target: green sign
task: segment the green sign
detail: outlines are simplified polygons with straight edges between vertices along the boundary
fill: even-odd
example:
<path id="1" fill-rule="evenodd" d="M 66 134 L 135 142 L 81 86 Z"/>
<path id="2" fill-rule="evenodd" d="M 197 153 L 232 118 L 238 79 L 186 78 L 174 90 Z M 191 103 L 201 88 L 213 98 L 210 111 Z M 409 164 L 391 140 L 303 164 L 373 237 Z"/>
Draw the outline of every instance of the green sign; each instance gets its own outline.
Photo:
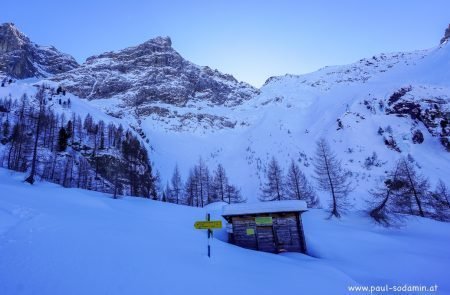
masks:
<path id="1" fill-rule="evenodd" d="M 269 217 L 257 217 L 255 218 L 255 222 L 257 226 L 271 226 L 273 223 L 272 217 L 268 216 Z"/>
<path id="2" fill-rule="evenodd" d="M 247 228 L 246 230 L 246 234 L 249 235 L 254 235 L 255 234 L 255 230 L 252 228 Z"/>

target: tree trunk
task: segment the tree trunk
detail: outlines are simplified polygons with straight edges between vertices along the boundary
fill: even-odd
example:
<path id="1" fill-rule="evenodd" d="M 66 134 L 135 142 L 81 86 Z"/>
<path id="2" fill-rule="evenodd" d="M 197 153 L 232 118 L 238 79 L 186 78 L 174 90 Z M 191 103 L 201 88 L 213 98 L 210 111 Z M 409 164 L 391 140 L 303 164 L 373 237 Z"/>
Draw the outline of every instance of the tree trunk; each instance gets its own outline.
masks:
<path id="1" fill-rule="evenodd" d="M 30 175 L 24 180 L 32 185 L 35 181 L 36 166 L 37 158 L 37 149 L 39 140 L 39 136 L 41 125 L 41 111 L 43 110 L 40 110 L 37 121 L 36 129 L 34 146 L 33 151 L 33 155 L 30 174 Z"/>
<path id="2" fill-rule="evenodd" d="M 333 215 L 338 218 L 340 218 L 340 214 L 337 209 L 337 201 L 335 193 L 334 188 L 333 182 L 330 174 L 329 167 L 328 159 L 326 155 L 325 151 L 323 151 L 324 156 L 324 160 L 326 167 L 327 175 L 329 182 L 331 190 L 333 202 L 333 208 L 331 212 L 331 216 L 333 216 Z"/>

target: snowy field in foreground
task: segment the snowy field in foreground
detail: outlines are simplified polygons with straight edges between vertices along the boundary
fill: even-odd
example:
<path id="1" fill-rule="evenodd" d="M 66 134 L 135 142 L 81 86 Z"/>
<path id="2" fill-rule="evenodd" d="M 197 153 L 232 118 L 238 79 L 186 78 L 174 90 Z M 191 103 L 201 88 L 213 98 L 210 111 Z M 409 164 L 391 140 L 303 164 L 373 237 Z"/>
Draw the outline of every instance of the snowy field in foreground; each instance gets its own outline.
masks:
<path id="1" fill-rule="evenodd" d="M 193 222 L 204 218 L 205 210 L 128 197 L 117 201 L 104 194 L 74 189 L 65 189 L 53 184 L 39 183 L 32 187 L 20 181 L 25 177 L 0 168 L 0 294 L 209 294 L 349 294 L 346 288 L 350 285 L 388 284 L 393 285 L 414 284 L 439 285 L 438 294 L 450 294 L 450 282 L 447 277 L 450 263 L 450 225 L 426 219 L 416 218 L 410 220 L 404 229 L 387 229 L 376 226 L 360 213 L 353 213 L 340 220 L 326 220 L 324 211 L 314 210 L 304 213 L 304 224 L 309 254 L 315 257 L 294 253 L 275 255 L 242 249 L 217 239 L 213 241 L 212 260 L 206 257 L 206 233 L 194 229 Z M 216 237 L 223 239 L 225 232 L 217 232 Z"/>

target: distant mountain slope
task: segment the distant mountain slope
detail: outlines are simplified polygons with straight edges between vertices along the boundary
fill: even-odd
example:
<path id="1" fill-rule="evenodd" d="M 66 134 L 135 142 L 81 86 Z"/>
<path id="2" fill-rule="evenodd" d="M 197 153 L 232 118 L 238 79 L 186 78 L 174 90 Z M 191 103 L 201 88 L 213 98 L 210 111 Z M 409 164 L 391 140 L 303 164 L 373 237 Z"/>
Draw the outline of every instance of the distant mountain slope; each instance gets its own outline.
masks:
<path id="1" fill-rule="evenodd" d="M 350 65 L 328 67 L 313 73 L 299 76 L 291 75 L 272 78 L 260 89 L 261 93 L 254 98 L 239 105 L 230 107 L 214 106 L 199 103 L 188 106 L 165 105 L 166 113 L 140 117 L 138 121 L 130 120 L 152 138 L 156 166 L 161 170 L 164 177 L 169 177 L 176 162 L 184 172 L 201 156 L 212 166 L 223 162 L 234 181 L 239 183 L 248 199 L 255 200 L 259 194 L 259 187 L 264 181 L 264 172 L 269 159 L 274 155 L 286 169 L 291 158 L 300 163 L 307 175 L 312 176 L 316 139 L 325 137 L 343 162 L 345 168 L 351 171 L 355 190 L 352 195 L 355 203 L 363 205 L 369 189 L 379 181 L 378 177 L 384 175 L 400 157 L 409 157 L 434 184 L 439 178 L 447 181 L 450 164 L 449 142 L 450 128 L 450 45 L 446 42 L 432 49 L 406 53 L 383 54 L 359 61 Z M 206 114 L 202 120 L 180 120 L 179 117 L 201 113 Z M 217 124 L 218 120 L 234 122 L 226 126 Z M 106 107 L 106 101 L 94 103 L 101 107 Z M 376 165 L 370 164 L 375 153 Z M 392 147 L 391 142 L 396 142 L 398 149 Z M 327 196 L 322 194 L 322 199 L 326 202 Z M 205 118 L 220 118 L 212 121 Z M 422 135 L 424 140 L 415 140 Z M 178 150 L 181 145 L 183 153 Z"/>
<path id="2" fill-rule="evenodd" d="M 38 82 L 56 88 L 61 86 L 86 109 L 100 110 L 125 126 L 130 126 L 146 141 L 150 156 L 164 181 L 169 180 L 176 163 L 185 179 L 189 170 L 202 157 L 211 169 L 221 162 L 225 167 L 232 182 L 241 186 L 244 197 L 252 201 L 257 200 L 268 160 L 274 155 L 285 169 L 293 158 L 310 178 L 313 174 L 315 143 L 320 136 L 326 138 L 352 177 L 355 190 L 351 195 L 355 204 L 363 205 L 368 192 L 400 157 L 408 157 L 434 184 L 439 178 L 447 182 L 450 171 L 450 44 L 446 37 L 434 48 L 406 53 L 381 54 L 346 65 L 327 67 L 306 75 L 289 75 L 271 78 L 258 90 L 229 76 L 205 67 L 199 67 L 185 60 L 172 48 L 170 38 L 158 37 L 135 47 L 91 57 L 80 67 Z M 27 92 L 34 87 L 25 81 L 20 81 L 14 86 L 7 85 L 0 94 L 6 96 L 10 90 Z M 322 200 L 325 204 L 328 196 L 322 193 Z"/>
<path id="3" fill-rule="evenodd" d="M 0 24 L 0 74 L 19 79 L 35 77 L 41 78 L 64 72 L 76 68 L 78 65 L 74 58 L 69 55 L 59 52 L 54 46 L 42 46 L 34 43 L 22 33 L 11 23 Z"/>
<path id="4" fill-rule="evenodd" d="M 71 92 L 82 98 L 86 98 L 90 100 L 108 98 L 106 111 L 117 117 L 122 117 L 128 114 L 141 118 L 154 114 L 164 116 L 167 112 L 164 103 L 181 107 L 200 102 L 212 105 L 218 105 L 233 106 L 249 100 L 257 94 L 258 90 L 247 84 L 236 80 L 233 76 L 221 73 L 208 67 L 200 67 L 186 60 L 172 48 L 170 37 L 157 37 L 137 46 L 131 47 L 115 52 L 109 52 L 88 58 L 86 62 L 75 70 L 55 76 L 51 79 L 57 82 Z"/>

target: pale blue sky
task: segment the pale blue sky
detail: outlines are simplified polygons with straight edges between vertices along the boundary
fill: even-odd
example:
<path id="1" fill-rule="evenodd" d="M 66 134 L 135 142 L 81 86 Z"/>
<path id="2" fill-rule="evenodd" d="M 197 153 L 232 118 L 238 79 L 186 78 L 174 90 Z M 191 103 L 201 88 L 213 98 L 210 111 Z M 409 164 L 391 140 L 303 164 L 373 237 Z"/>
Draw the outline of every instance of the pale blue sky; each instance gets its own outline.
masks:
<path id="1" fill-rule="evenodd" d="M 89 56 L 138 44 L 158 35 L 170 36 L 174 47 L 182 56 L 199 65 L 207 65 L 233 75 L 237 78 L 259 87 L 268 77 L 287 73 L 298 74 L 309 72 L 327 65 L 345 64 L 383 52 L 402 51 L 428 48 L 437 45 L 450 21 L 450 1 L 446 0 L 392 0 L 366 1 L 362 0 L 316 1 L 262 0 L 184 0 L 148 1 L 82 0 L 75 1 L 45 0 L 36 1 L 12 0 L 1 3 L 0 22 L 12 22 L 35 42 L 44 45 L 53 45 L 59 49 L 72 55 L 81 63 Z"/>

